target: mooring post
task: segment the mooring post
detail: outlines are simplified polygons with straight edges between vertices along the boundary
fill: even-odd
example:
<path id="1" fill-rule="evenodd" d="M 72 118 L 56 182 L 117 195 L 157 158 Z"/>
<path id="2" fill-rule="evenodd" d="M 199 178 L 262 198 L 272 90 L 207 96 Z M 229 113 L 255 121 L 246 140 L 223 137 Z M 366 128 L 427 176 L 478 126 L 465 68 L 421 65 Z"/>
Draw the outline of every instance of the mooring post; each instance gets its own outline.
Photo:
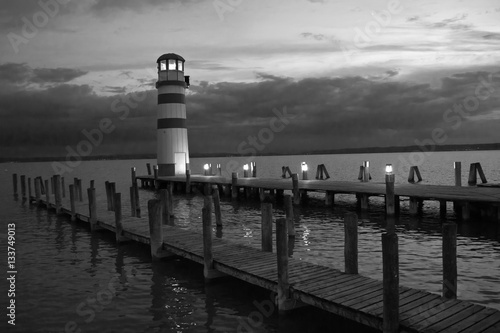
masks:
<path id="1" fill-rule="evenodd" d="M 470 202 L 463 202 L 461 207 L 462 213 L 462 218 L 465 222 L 466 221 L 470 220 L 470 214 L 471 216 L 470 209 Z"/>
<path id="2" fill-rule="evenodd" d="M 76 216 L 75 197 L 75 186 L 76 185 L 72 184 L 69 186 L 70 202 L 71 216 L 71 220 L 74 221 L 76 220 Z"/>
<path id="3" fill-rule="evenodd" d="M 478 174 L 479 174 L 482 184 L 487 183 L 487 180 L 485 176 L 484 172 L 480 163 L 476 163 L 476 168 Z"/>
<path id="4" fill-rule="evenodd" d="M 344 249 L 345 269 L 345 273 L 350 274 L 358 274 L 358 221 L 356 213 L 346 213 L 344 216 L 344 235 L 345 240 Z"/>
<path id="5" fill-rule="evenodd" d="M 440 208 L 440 216 L 441 218 L 445 218 L 447 213 L 447 204 L 446 200 L 439 200 Z"/>
<path id="6" fill-rule="evenodd" d="M 296 173 L 292 174 L 292 183 L 293 191 L 292 189 L 293 195 L 293 201 L 294 205 L 299 205 L 301 202 L 300 194 L 299 190 L 298 175 L 299 174 Z"/>
<path id="7" fill-rule="evenodd" d="M 237 187 L 238 175 L 236 172 L 232 172 L 232 180 L 231 191 L 231 195 L 232 199 L 237 199 L 238 197 L 239 188 Z"/>
<path id="8" fill-rule="evenodd" d="M 65 198 L 66 197 L 65 182 L 65 178 L 63 177 L 61 177 L 61 188 L 62 198 Z"/>
<path id="9" fill-rule="evenodd" d="M 415 171 L 414 166 L 411 166 L 409 171 L 408 182 L 410 183 L 414 183 L 415 181 L 414 176 L 415 178 Z"/>
<path id="10" fill-rule="evenodd" d="M 31 183 L 31 177 L 28 177 L 28 202 L 31 203 L 32 190 Z"/>
<path id="11" fill-rule="evenodd" d="M 170 208 L 168 203 L 169 199 L 169 194 L 167 189 L 161 189 L 160 192 L 160 201 L 163 207 L 162 212 L 162 224 L 166 224 L 166 225 L 170 224 L 170 212 L 169 210 Z"/>
<path id="12" fill-rule="evenodd" d="M 41 195 L 40 182 L 41 182 L 39 177 L 36 177 L 34 181 L 35 195 L 35 200 L 37 205 L 40 205 L 40 200 Z"/>
<path id="13" fill-rule="evenodd" d="M 417 215 L 418 213 L 418 208 L 419 202 L 418 198 L 414 197 L 410 197 L 409 200 L 409 214 L 412 215 Z"/>
<path id="14" fill-rule="evenodd" d="M 134 187 L 133 185 L 134 190 L 134 194 L 135 210 L 135 216 L 140 218 L 141 216 L 141 210 L 140 205 L 139 192 L 137 182 Z"/>
<path id="15" fill-rule="evenodd" d="M 368 194 L 359 194 L 358 199 L 360 207 L 362 211 L 367 211 L 369 208 L 369 198 Z"/>
<path id="16" fill-rule="evenodd" d="M 267 252 L 272 252 L 272 204 L 263 202 L 261 205 L 261 241 L 262 251 Z"/>
<path id="17" fill-rule="evenodd" d="M 277 303 L 279 312 L 283 312 L 292 308 L 293 306 L 291 298 L 290 300 L 289 288 L 288 263 L 289 248 L 288 247 L 287 222 L 284 218 L 276 219 L 276 239 L 277 261 L 278 278 L 277 295 Z"/>
<path id="18" fill-rule="evenodd" d="M 477 185 L 477 172 L 476 168 L 477 164 L 475 163 L 471 163 L 470 166 L 469 176 L 468 183 L 469 186 L 473 186 Z"/>
<path id="19" fill-rule="evenodd" d="M 41 195 L 45 195 L 45 190 L 43 178 L 41 176 L 37 177 L 40 179 L 40 185 L 41 191 Z"/>
<path id="20" fill-rule="evenodd" d="M 131 182 L 132 186 L 135 186 L 136 182 L 136 169 L 135 167 L 131 167 Z"/>
<path id="21" fill-rule="evenodd" d="M 329 207 L 334 205 L 335 197 L 335 195 L 333 191 L 326 191 L 325 196 L 325 206 L 327 206 Z"/>
<path id="22" fill-rule="evenodd" d="M 49 180 L 47 179 L 43 182 L 45 182 L 45 186 L 46 192 L 45 190 L 46 200 L 46 207 L 48 211 L 50 208 L 50 193 Z"/>
<path id="23" fill-rule="evenodd" d="M 115 193 L 114 198 L 115 208 L 115 212 L 116 242 L 120 243 L 124 242 L 128 240 L 127 238 L 123 236 L 122 214 L 121 197 L 121 193 Z"/>
<path id="24" fill-rule="evenodd" d="M 386 193 L 385 197 L 386 205 L 386 212 L 387 216 L 394 216 L 395 214 L 395 175 L 393 172 L 393 168 L 391 164 L 387 164 L 386 167 L 385 181 L 386 185 Z"/>
<path id="25" fill-rule="evenodd" d="M 147 169 L 147 173 L 150 177 L 151 173 L 151 164 L 149 163 L 146 164 Z"/>
<path id="26" fill-rule="evenodd" d="M 219 190 L 217 185 L 213 185 L 212 192 L 212 196 L 214 204 L 214 208 L 216 221 L 216 226 L 218 227 L 222 227 L 221 209 L 220 204 L 220 197 Z"/>
<path id="27" fill-rule="evenodd" d="M 78 179 L 78 191 L 79 199 L 82 203 L 83 199 L 83 195 L 82 184 L 82 179 Z"/>
<path id="28" fill-rule="evenodd" d="M 135 190 L 133 186 L 132 186 L 129 188 L 130 198 L 131 216 L 134 217 L 135 217 L 136 213 L 135 194 Z"/>
<path id="29" fill-rule="evenodd" d="M 111 211 L 114 211 L 114 196 L 116 192 L 116 183 L 114 182 L 110 182 L 109 187 L 110 185 L 110 203 Z"/>
<path id="30" fill-rule="evenodd" d="M 447 299 L 457 299 L 457 243 L 456 239 L 457 233 L 457 227 L 456 223 L 444 223 L 442 227 L 442 249 L 443 271 L 443 275 L 442 296 Z"/>
<path id="31" fill-rule="evenodd" d="M 25 175 L 21 175 L 20 177 L 21 187 L 21 194 L 23 199 L 27 198 L 26 197 L 26 177 Z"/>
<path id="32" fill-rule="evenodd" d="M 17 173 L 13 173 L 12 178 L 13 176 L 13 192 L 14 196 L 17 196 L 18 194 L 18 180 Z"/>
<path id="33" fill-rule="evenodd" d="M 383 267 L 383 333 L 394 333 L 398 332 L 399 326 L 399 268 L 398 245 L 398 238 L 396 234 L 392 232 L 382 234 L 382 245 Z"/>
<path id="34" fill-rule="evenodd" d="M 308 180 L 308 166 L 306 162 L 302 162 L 301 167 L 302 175 L 302 179 L 304 180 Z"/>
<path id="35" fill-rule="evenodd" d="M 209 196 L 204 196 L 204 206 L 202 210 L 202 220 L 203 240 L 204 262 L 204 277 L 207 282 L 214 278 L 220 277 L 225 275 L 214 269 L 212 247 L 212 217 L 211 200 Z"/>
<path id="36" fill-rule="evenodd" d="M 160 201 L 155 199 L 148 200 L 148 210 L 149 220 L 150 238 L 151 252 L 152 260 L 154 261 L 158 260 L 163 257 L 163 230 L 161 220 L 162 222 L 162 215 L 163 205 Z"/>
<path id="37" fill-rule="evenodd" d="M 51 193 L 55 193 L 55 188 L 54 177 L 56 176 L 51 176 L 50 179 L 50 183 Z"/>
<path id="38" fill-rule="evenodd" d="M 154 164 L 153 169 L 154 178 L 152 186 L 153 188 L 157 188 L 158 171 L 158 167 L 159 166 L 155 165 Z"/>
<path id="39" fill-rule="evenodd" d="M 370 178 L 370 174 L 369 169 L 370 171 L 369 161 L 364 161 L 363 164 L 363 170 L 362 181 L 365 182 L 369 182 Z"/>
<path id="40" fill-rule="evenodd" d="M 191 172 L 188 168 L 186 171 L 186 177 L 185 192 L 189 194 L 191 193 L 191 179 L 190 181 L 191 176 Z"/>
<path id="41" fill-rule="evenodd" d="M 61 176 L 59 175 L 55 175 L 54 178 L 54 187 L 55 193 L 54 191 L 55 198 L 55 202 L 56 214 L 60 214 L 62 209 L 62 205 L 61 188 Z"/>
<path id="42" fill-rule="evenodd" d="M 89 186 L 90 188 L 94 188 L 95 186 L 95 180 L 90 180 Z"/>
<path id="43" fill-rule="evenodd" d="M 296 234 L 295 230 L 294 217 L 293 206 L 292 199 L 290 195 L 285 195 L 284 198 L 285 215 L 286 217 L 288 232 L 288 236 L 293 238 Z"/>
<path id="44" fill-rule="evenodd" d="M 105 181 L 105 188 L 107 204 L 107 211 L 111 211 L 111 207 L 110 190 L 110 183 L 109 181 Z"/>
<path id="45" fill-rule="evenodd" d="M 98 226 L 97 221 L 97 209 L 96 192 L 95 188 L 89 188 L 88 187 L 87 192 L 89 203 L 89 220 L 91 231 L 91 232 L 96 231 L 102 229 L 102 228 Z M 120 213 L 120 218 L 121 216 L 121 211 Z"/>

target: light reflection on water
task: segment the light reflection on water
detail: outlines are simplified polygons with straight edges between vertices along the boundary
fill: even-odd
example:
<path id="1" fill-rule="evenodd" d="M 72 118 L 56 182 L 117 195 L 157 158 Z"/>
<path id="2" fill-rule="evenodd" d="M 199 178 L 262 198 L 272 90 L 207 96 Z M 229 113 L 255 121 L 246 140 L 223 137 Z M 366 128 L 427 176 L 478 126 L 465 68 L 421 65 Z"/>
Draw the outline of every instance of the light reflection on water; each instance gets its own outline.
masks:
<path id="1" fill-rule="evenodd" d="M 4 191 L 0 196 L 0 216 L 5 223 L 15 222 L 18 227 L 19 293 L 18 323 L 30 323 L 14 332 L 30 331 L 35 332 L 61 332 L 68 321 L 73 321 L 86 332 L 125 332 L 122 328 L 129 328 L 133 332 L 191 332 L 234 331 L 255 309 L 254 300 L 263 301 L 269 297 L 268 293 L 233 280 L 220 284 L 204 285 L 201 267 L 179 260 L 159 264 L 150 262 L 148 247 L 132 244 L 116 247 L 113 236 L 104 232 L 93 238 L 87 228 L 13 200 L 10 191 Z M 466 224 L 459 222 L 458 253 L 459 282 L 458 297 L 500 309 L 500 245 L 495 224 L 485 221 L 472 221 Z M 441 289 L 441 221 L 439 215 L 439 205 L 426 202 L 422 217 L 407 216 L 408 201 L 402 203 L 402 215 L 397 224 L 400 258 L 400 280 L 402 285 L 423 289 L 438 293 Z M 295 209 L 297 235 L 293 244 L 293 257 L 343 270 L 343 250 L 344 234 L 342 220 L 344 212 L 356 210 L 354 196 L 336 195 L 334 209 L 324 207 L 320 195 L 311 194 L 310 204 Z M 369 213 L 359 213 L 359 272 L 364 275 L 381 280 L 381 234 L 384 230 L 383 198 L 371 198 Z M 215 236 L 260 248 L 260 205 L 251 201 L 235 203 L 222 197 L 222 212 L 224 228 Z M 85 185 L 90 179 L 95 179 L 98 189 L 98 200 L 104 200 L 104 180 L 116 181 L 119 192 L 128 193 L 130 166 L 145 167 L 146 160 L 136 161 L 107 161 L 85 162 L 72 176 L 82 177 Z M 198 196 L 180 194 L 175 197 L 175 224 L 180 227 L 201 231 L 201 209 L 204 201 Z M 84 322 L 90 315 L 80 315 L 75 311 L 79 305 L 95 297 L 116 276 L 116 292 L 110 303 L 95 313 L 95 318 L 89 323 Z M 50 164 L 39 163 L 3 164 L 6 171 L 0 179 L 3 188 L 10 189 L 11 171 L 32 176 L 41 175 L 45 177 L 51 175 Z M 272 316 L 256 328 L 255 332 L 303 332 L 306 327 L 301 320 L 290 318 L 284 321 Z M 141 189 L 141 204 L 143 211 L 148 199 L 154 197 L 153 193 Z M 285 215 L 280 204 L 273 206 L 276 219 Z M 446 220 L 456 221 L 450 205 Z M 303 316 L 314 318 L 319 314 L 305 311 Z M 258 164 L 259 171 L 266 172 L 266 166 Z M 335 322 L 332 327 L 347 325 Z M 125 201 L 123 211 L 130 208 Z M 280 160 L 274 164 L 286 163 Z"/>

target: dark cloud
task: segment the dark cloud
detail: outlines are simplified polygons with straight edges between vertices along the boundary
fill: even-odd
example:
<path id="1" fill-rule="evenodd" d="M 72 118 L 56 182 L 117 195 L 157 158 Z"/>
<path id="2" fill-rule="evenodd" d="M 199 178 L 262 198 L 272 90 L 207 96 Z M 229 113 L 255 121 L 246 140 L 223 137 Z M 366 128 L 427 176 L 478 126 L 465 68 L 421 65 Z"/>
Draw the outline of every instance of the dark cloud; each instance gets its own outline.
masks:
<path id="1" fill-rule="evenodd" d="M 103 90 L 105 92 L 117 94 L 122 94 L 126 92 L 126 88 L 125 87 L 111 86 L 105 86 Z"/>
<path id="2" fill-rule="evenodd" d="M 17 29 L 21 29 L 26 20 L 33 24 L 34 20 L 34 16 L 39 17 L 46 16 L 50 20 L 59 15 L 63 15 L 75 11 L 75 9 L 78 5 L 78 1 L 65 0 L 43 1 L 13 1 L 3 0 L 1 2 L 0 15 L 0 27 L 11 29 L 9 32 L 20 33 Z"/>
<path id="3" fill-rule="evenodd" d="M 473 27 L 473 25 L 472 24 L 460 23 L 458 22 L 464 21 L 468 16 L 469 15 L 464 13 L 464 14 L 454 16 L 454 17 L 437 22 L 430 25 L 431 28 L 449 28 L 455 30 L 467 30 Z"/>
<path id="4" fill-rule="evenodd" d="M 500 33 L 488 33 L 488 34 L 481 36 L 485 39 L 492 40 L 500 40 Z"/>
<path id="5" fill-rule="evenodd" d="M 453 127 L 455 121 L 446 120 L 445 114 L 456 105 L 474 97 L 477 93 L 484 94 L 490 89 L 496 92 L 500 91 L 500 72 L 490 78 L 488 72 L 470 71 L 443 77 L 441 87 L 433 88 L 427 84 L 375 79 L 358 76 L 308 78 L 298 80 L 259 73 L 257 82 L 219 83 L 202 82 L 191 86 L 186 97 L 190 146 L 191 153 L 224 152 L 237 154 L 240 144 L 247 148 L 252 137 L 257 137 L 272 128 L 272 120 L 278 114 L 288 114 L 284 128 L 272 134 L 273 138 L 258 152 L 276 152 L 295 153 L 312 150 L 378 146 L 414 145 L 416 140 L 430 139 L 435 128 L 443 128 L 449 137 L 447 144 L 468 142 L 475 143 L 500 141 L 500 135 L 497 130 L 499 121 L 495 116 L 500 104 L 500 96 L 496 93 L 481 101 L 475 109 L 464 116 L 458 129 Z M 154 153 L 156 148 L 156 89 L 150 89 L 142 93 L 119 94 L 114 96 L 99 96 L 87 85 L 58 84 L 53 87 L 35 90 L 19 89 L 13 93 L 5 93 L 6 89 L 0 89 L 0 111 L 2 118 L 0 129 L 0 144 L 3 156 L 10 154 L 54 155 L 65 156 L 67 146 L 75 147 L 85 137 L 81 131 L 96 129 L 103 118 L 109 118 L 117 129 L 104 137 L 102 145 L 95 148 L 93 154 Z M 384 77 L 398 76 L 398 69 L 385 71 Z M 20 66 L 16 78 L 22 80 L 24 67 Z M 492 86 L 481 88 L 482 79 Z M 123 91 L 121 87 L 109 87 L 112 91 Z M 124 118 L 124 109 L 129 113 Z"/>
<path id="6" fill-rule="evenodd" d="M 37 68 L 33 70 L 34 78 L 35 82 L 60 83 L 68 82 L 76 78 L 87 74 L 87 72 L 78 69 L 62 68 L 51 69 L 49 68 Z"/>
<path id="7" fill-rule="evenodd" d="M 77 69 L 63 68 L 50 69 L 52 68 L 32 68 L 26 64 L 22 63 L 8 63 L 0 65 L 0 80 L 19 85 L 23 85 L 31 83 L 43 84 L 44 83 L 65 83 L 84 75 L 88 72 Z"/>
<path id="8" fill-rule="evenodd" d="M 110 14 L 118 10 L 132 10 L 137 12 L 141 12 L 155 9 L 166 10 L 174 10 L 181 6 L 188 6 L 188 5 L 200 3 L 207 0 L 144 0 L 140 1 L 132 0 L 98 0 L 91 6 L 90 10 L 97 13 L 106 14 Z"/>

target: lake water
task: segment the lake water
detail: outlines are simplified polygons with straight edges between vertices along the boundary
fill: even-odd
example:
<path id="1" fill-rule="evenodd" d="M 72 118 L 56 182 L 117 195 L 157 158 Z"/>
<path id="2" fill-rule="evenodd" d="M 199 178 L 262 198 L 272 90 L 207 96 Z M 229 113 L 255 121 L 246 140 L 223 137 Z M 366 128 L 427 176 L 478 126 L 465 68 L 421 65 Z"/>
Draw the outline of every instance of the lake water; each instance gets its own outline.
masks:
<path id="1" fill-rule="evenodd" d="M 0 179 L 1 248 L 6 257 L 7 224 L 16 223 L 16 260 L 18 273 L 16 284 L 16 327 L 9 326 L 5 317 L 0 324 L 1 331 L 14 332 L 197 332 L 342 332 L 363 331 L 360 327 L 319 310 L 307 308 L 297 310 L 291 315 L 280 318 L 275 312 L 268 316 L 260 313 L 258 305 L 269 298 L 269 292 L 232 279 L 209 285 L 204 284 L 202 267 L 180 259 L 153 264 L 150 260 L 148 247 L 136 244 L 115 245 L 114 235 L 104 232 L 92 237 L 87 226 L 27 205 L 12 196 L 12 173 L 48 177 L 54 173 L 50 163 L 3 163 Z M 255 157 L 259 177 L 279 177 L 284 164 L 297 172 L 302 161 L 308 162 L 312 179 L 318 164 L 324 164 L 333 179 L 357 181 L 359 166 L 368 159 L 373 182 L 383 182 L 385 165 L 392 162 L 397 172 L 397 182 L 406 182 L 407 174 L 404 161 L 418 162 L 425 184 L 454 184 L 453 161 L 462 161 L 463 184 L 467 184 L 468 165 L 480 161 L 489 182 L 500 182 L 500 151 L 475 151 L 471 152 L 442 152 L 419 156 L 407 154 L 370 154 Z M 458 267 L 459 275 L 458 298 L 500 309 L 500 246 L 496 224 L 484 217 L 465 223 L 458 221 Z M 407 202 L 402 202 L 402 215 L 397 222 L 400 253 L 400 284 L 439 293 L 441 288 L 441 222 L 438 204 L 426 201 L 423 216 L 411 217 L 407 215 Z M 355 196 L 337 195 L 334 209 L 325 207 L 320 194 L 311 194 L 310 204 L 295 209 L 301 221 L 297 221 L 293 257 L 343 270 L 343 214 L 356 209 Z M 359 215 L 359 273 L 381 280 L 381 235 L 383 231 L 384 213 L 383 198 L 370 198 L 370 211 Z M 96 183 L 98 200 L 104 200 L 104 180 L 115 181 L 119 191 L 127 198 L 130 184 L 130 166 L 136 166 L 139 174 L 146 174 L 146 163 L 155 164 L 155 160 L 85 161 L 64 177 L 68 180 L 76 177 L 83 178 L 84 188 L 92 178 Z M 260 208 L 257 202 L 248 201 L 232 202 L 222 197 L 223 233 L 220 237 L 255 247 L 260 247 Z M 200 231 L 203 200 L 200 196 L 178 194 L 175 198 L 175 223 L 180 227 Z M 241 166 L 251 160 L 245 157 L 191 159 L 192 173 L 201 173 L 204 163 Z M 155 196 L 151 191 L 140 190 L 141 204 L 144 213 L 147 200 Z M 8 300 L 4 293 L 9 287 L 3 279 L 1 305 L 5 309 Z M 282 207 L 278 204 L 273 211 L 277 217 L 283 215 Z M 449 205 L 447 220 L 456 221 Z"/>

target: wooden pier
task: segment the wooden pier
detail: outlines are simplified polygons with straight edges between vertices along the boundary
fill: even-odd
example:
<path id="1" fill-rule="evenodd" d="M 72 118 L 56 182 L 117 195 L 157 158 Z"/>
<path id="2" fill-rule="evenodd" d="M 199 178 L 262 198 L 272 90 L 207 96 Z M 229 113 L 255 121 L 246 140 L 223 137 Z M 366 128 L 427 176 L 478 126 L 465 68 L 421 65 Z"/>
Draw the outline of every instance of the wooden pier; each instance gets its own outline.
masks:
<path id="1" fill-rule="evenodd" d="M 311 305 L 385 332 L 432 332 L 495 333 L 500 331 L 500 311 L 456 299 L 456 224 L 446 224 L 443 229 L 443 262 L 444 268 L 443 297 L 425 291 L 399 286 L 397 235 L 390 231 L 382 235 L 384 280 L 380 281 L 357 275 L 357 216 L 351 213 L 345 217 L 346 231 L 345 272 L 295 259 L 288 256 L 288 239 L 291 235 L 290 220 L 276 219 L 276 252 L 272 253 L 268 243 L 265 250 L 263 237 L 263 251 L 214 237 L 211 219 L 212 199 L 204 195 L 205 204 L 203 211 L 203 234 L 185 230 L 167 224 L 174 211 L 171 201 L 171 187 L 161 193 L 162 200 L 149 200 L 147 214 L 141 214 L 133 198 L 137 196 L 133 185 L 130 192 L 130 216 L 122 212 L 121 193 L 115 193 L 111 184 L 106 185 L 108 202 L 96 202 L 95 187 L 87 189 L 88 201 L 82 197 L 81 180 L 76 180 L 69 188 L 69 196 L 61 197 L 61 179 L 55 175 L 52 195 L 48 194 L 49 188 L 47 181 L 45 187 L 45 201 L 41 195 L 41 179 L 35 177 L 35 196 L 31 195 L 31 182 L 27 194 L 24 185 L 22 196 L 30 202 L 89 224 L 92 232 L 104 229 L 116 233 L 117 243 L 130 240 L 151 245 L 152 260 L 175 255 L 204 265 L 204 276 L 208 280 L 227 275 L 264 288 L 276 293 L 276 308 L 281 312 L 305 305 Z M 300 182 L 302 188 L 352 193 L 353 188 L 340 182 L 321 185 L 314 181 Z M 250 186 L 273 189 L 278 185 L 289 190 L 290 180 L 280 180 L 271 184 L 261 179 L 244 179 L 237 186 Z M 376 194 L 382 191 L 379 184 L 370 184 L 370 187 L 359 187 L 361 193 Z M 199 177 L 193 176 L 190 182 L 208 180 L 212 183 L 221 184 L 222 178 Z M 459 195 L 444 191 L 438 193 L 451 199 L 458 199 Z M 396 193 L 416 194 L 407 192 L 402 187 Z M 17 196 L 17 175 L 13 185 Z M 171 181 L 182 181 L 177 177 L 164 179 Z"/>

